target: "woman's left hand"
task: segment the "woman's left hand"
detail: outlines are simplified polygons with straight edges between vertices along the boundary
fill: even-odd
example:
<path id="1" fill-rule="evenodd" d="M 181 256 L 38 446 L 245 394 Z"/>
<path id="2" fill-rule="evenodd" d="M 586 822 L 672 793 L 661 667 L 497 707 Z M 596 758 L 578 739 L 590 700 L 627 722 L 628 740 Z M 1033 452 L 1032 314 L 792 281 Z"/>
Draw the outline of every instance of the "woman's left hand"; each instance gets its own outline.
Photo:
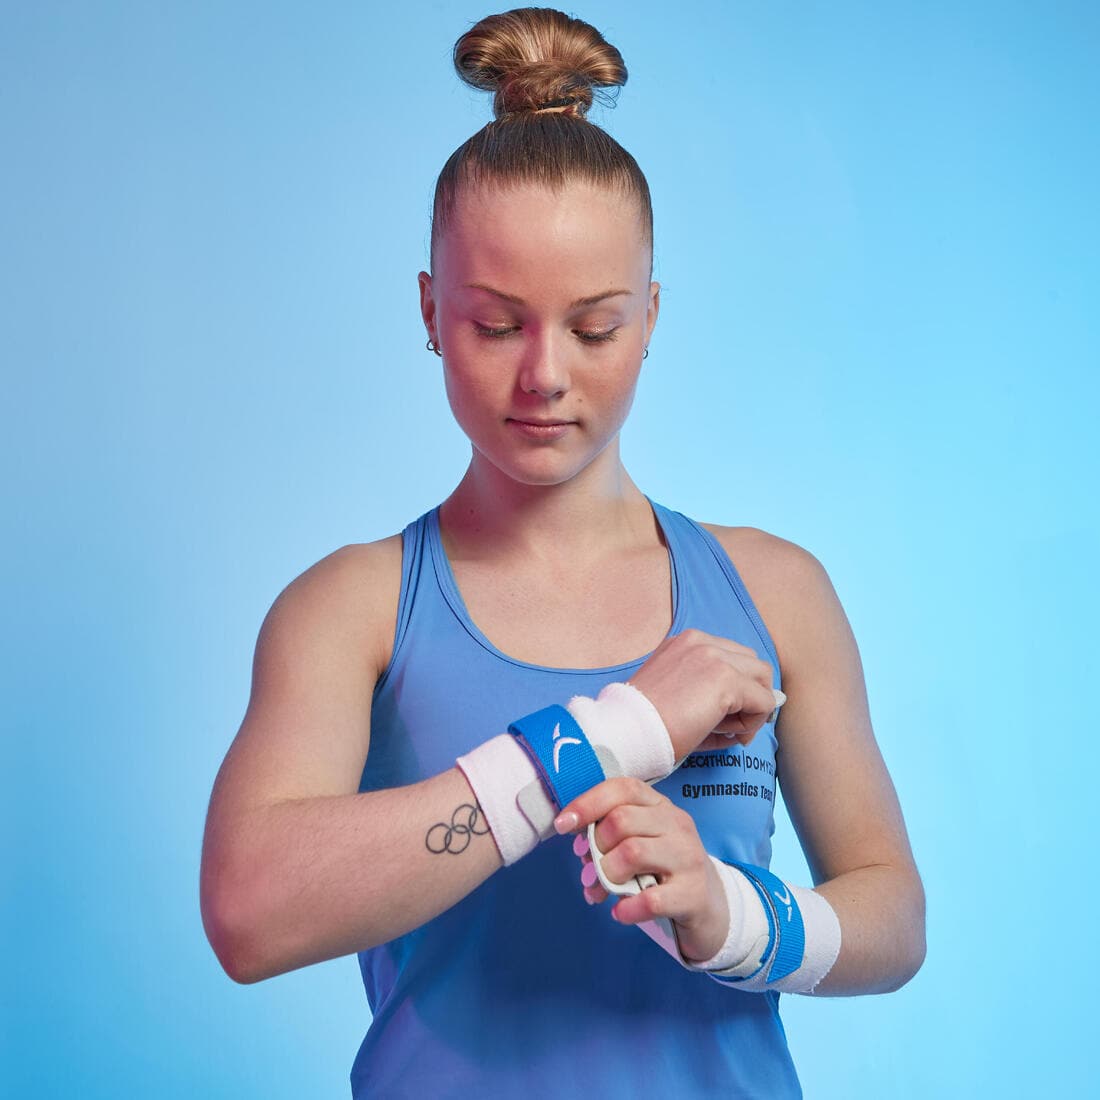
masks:
<path id="1" fill-rule="evenodd" d="M 581 859 L 585 899 L 594 905 L 610 896 L 597 879 L 587 840 L 587 825 L 597 820 L 596 841 L 603 854 L 602 865 L 606 877 L 616 883 L 642 873 L 654 874 L 658 883 L 633 896 L 621 897 L 612 909 L 612 916 L 622 924 L 636 924 L 662 917 L 673 920 L 682 955 L 691 962 L 709 959 L 719 951 L 728 932 L 729 916 L 725 892 L 715 867 L 704 849 L 692 817 L 648 784 L 635 778 L 617 777 L 596 785 L 564 807 L 557 820 L 564 826 L 559 831 L 578 833 L 573 849 Z"/>

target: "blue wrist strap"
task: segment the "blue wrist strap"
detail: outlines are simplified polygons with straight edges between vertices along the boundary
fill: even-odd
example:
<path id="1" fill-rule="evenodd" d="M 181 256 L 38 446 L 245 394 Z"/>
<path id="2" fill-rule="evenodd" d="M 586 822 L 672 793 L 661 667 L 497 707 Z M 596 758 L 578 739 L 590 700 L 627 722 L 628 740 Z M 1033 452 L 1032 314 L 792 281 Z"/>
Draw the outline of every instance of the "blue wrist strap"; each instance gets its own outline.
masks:
<path id="1" fill-rule="evenodd" d="M 765 868 L 743 863 L 734 863 L 736 867 L 749 877 L 764 901 L 769 914 L 769 922 L 776 931 L 777 945 L 774 952 L 767 980 L 777 981 L 796 971 L 803 962 L 805 943 L 805 930 L 802 915 L 796 900 L 789 888 L 780 878 Z"/>
<path id="2" fill-rule="evenodd" d="M 754 865 L 733 861 L 726 862 L 744 873 L 755 889 L 763 904 L 769 927 L 769 942 L 760 966 L 753 973 L 742 978 L 719 975 L 710 975 L 721 981 L 733 984 L 753 978 L 771 961 L 766 981 L 777 981 L 796 971 L 802 964 L 805 946 L 805 930 L 802 915 L 794 895 L 783 881 L 767 869 Z"/>
<path id="3" fill-rule="evenodd" d="M 553 704 L 510 723 L 508 730 L 531 758 L 557 810 L 606 778 L 605 774 L 587 737 L 572 715 L 565 707 Z"/>

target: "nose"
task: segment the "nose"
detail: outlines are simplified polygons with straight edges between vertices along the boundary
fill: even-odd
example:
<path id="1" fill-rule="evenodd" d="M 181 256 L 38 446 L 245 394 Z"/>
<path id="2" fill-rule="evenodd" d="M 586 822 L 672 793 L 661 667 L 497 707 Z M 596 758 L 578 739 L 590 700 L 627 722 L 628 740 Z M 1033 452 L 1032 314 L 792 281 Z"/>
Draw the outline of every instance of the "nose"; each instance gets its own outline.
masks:
<path id="1" fill-rule="evenodd" d="M 525 349 L 519 375 L 519 384 L 525 393 L 537 394 L 543 397 L 552 397 L 560 395 L 567 391 L 570 383 L 569 372 L 565 359 L 565 349 L 556 346 L 552 336 L 548 333 L 531 339 Z"/>

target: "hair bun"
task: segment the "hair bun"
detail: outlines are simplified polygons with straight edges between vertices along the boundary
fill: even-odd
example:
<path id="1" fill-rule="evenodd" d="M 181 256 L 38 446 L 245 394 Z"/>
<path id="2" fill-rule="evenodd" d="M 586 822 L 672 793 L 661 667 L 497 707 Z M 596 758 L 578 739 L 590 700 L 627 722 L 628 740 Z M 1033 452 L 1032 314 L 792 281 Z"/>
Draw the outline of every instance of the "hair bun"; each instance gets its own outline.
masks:
<path id="1" fill-rule="evenodd" d="M 584 116 L 593 102 L 594 89 L 625 85 L 628 74 L 620 54 L 592 25 L 551 8 L 521 8 L 483 18 L 454 45 L 454 65 L 461 79 L 473 87 L 494 92 L 494 117 L 531 112 L 550 106 L 569 108 L 574 115 Z"/>

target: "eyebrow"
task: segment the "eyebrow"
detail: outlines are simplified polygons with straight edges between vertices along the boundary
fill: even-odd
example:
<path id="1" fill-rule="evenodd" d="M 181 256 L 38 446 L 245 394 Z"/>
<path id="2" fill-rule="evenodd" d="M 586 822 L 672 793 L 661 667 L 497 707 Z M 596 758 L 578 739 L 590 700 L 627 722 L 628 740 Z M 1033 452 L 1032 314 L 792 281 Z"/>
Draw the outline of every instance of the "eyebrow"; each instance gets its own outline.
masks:
<path id="1" fill-rule="evenodd" d="M 577 309 L 596 304 L 606 299 L 619 296 L 631 296 L 633 292 L 626 289 L 614 289 L 605 292 L 577 299 L 570 304 L 569 309 Z M 527 306 L 526 302 L 521 298 L 496 289 L 485 284 L 477 283 L 465 284 L 466 288 L 485 291 L 505 301 L 521 306 Z"/>

